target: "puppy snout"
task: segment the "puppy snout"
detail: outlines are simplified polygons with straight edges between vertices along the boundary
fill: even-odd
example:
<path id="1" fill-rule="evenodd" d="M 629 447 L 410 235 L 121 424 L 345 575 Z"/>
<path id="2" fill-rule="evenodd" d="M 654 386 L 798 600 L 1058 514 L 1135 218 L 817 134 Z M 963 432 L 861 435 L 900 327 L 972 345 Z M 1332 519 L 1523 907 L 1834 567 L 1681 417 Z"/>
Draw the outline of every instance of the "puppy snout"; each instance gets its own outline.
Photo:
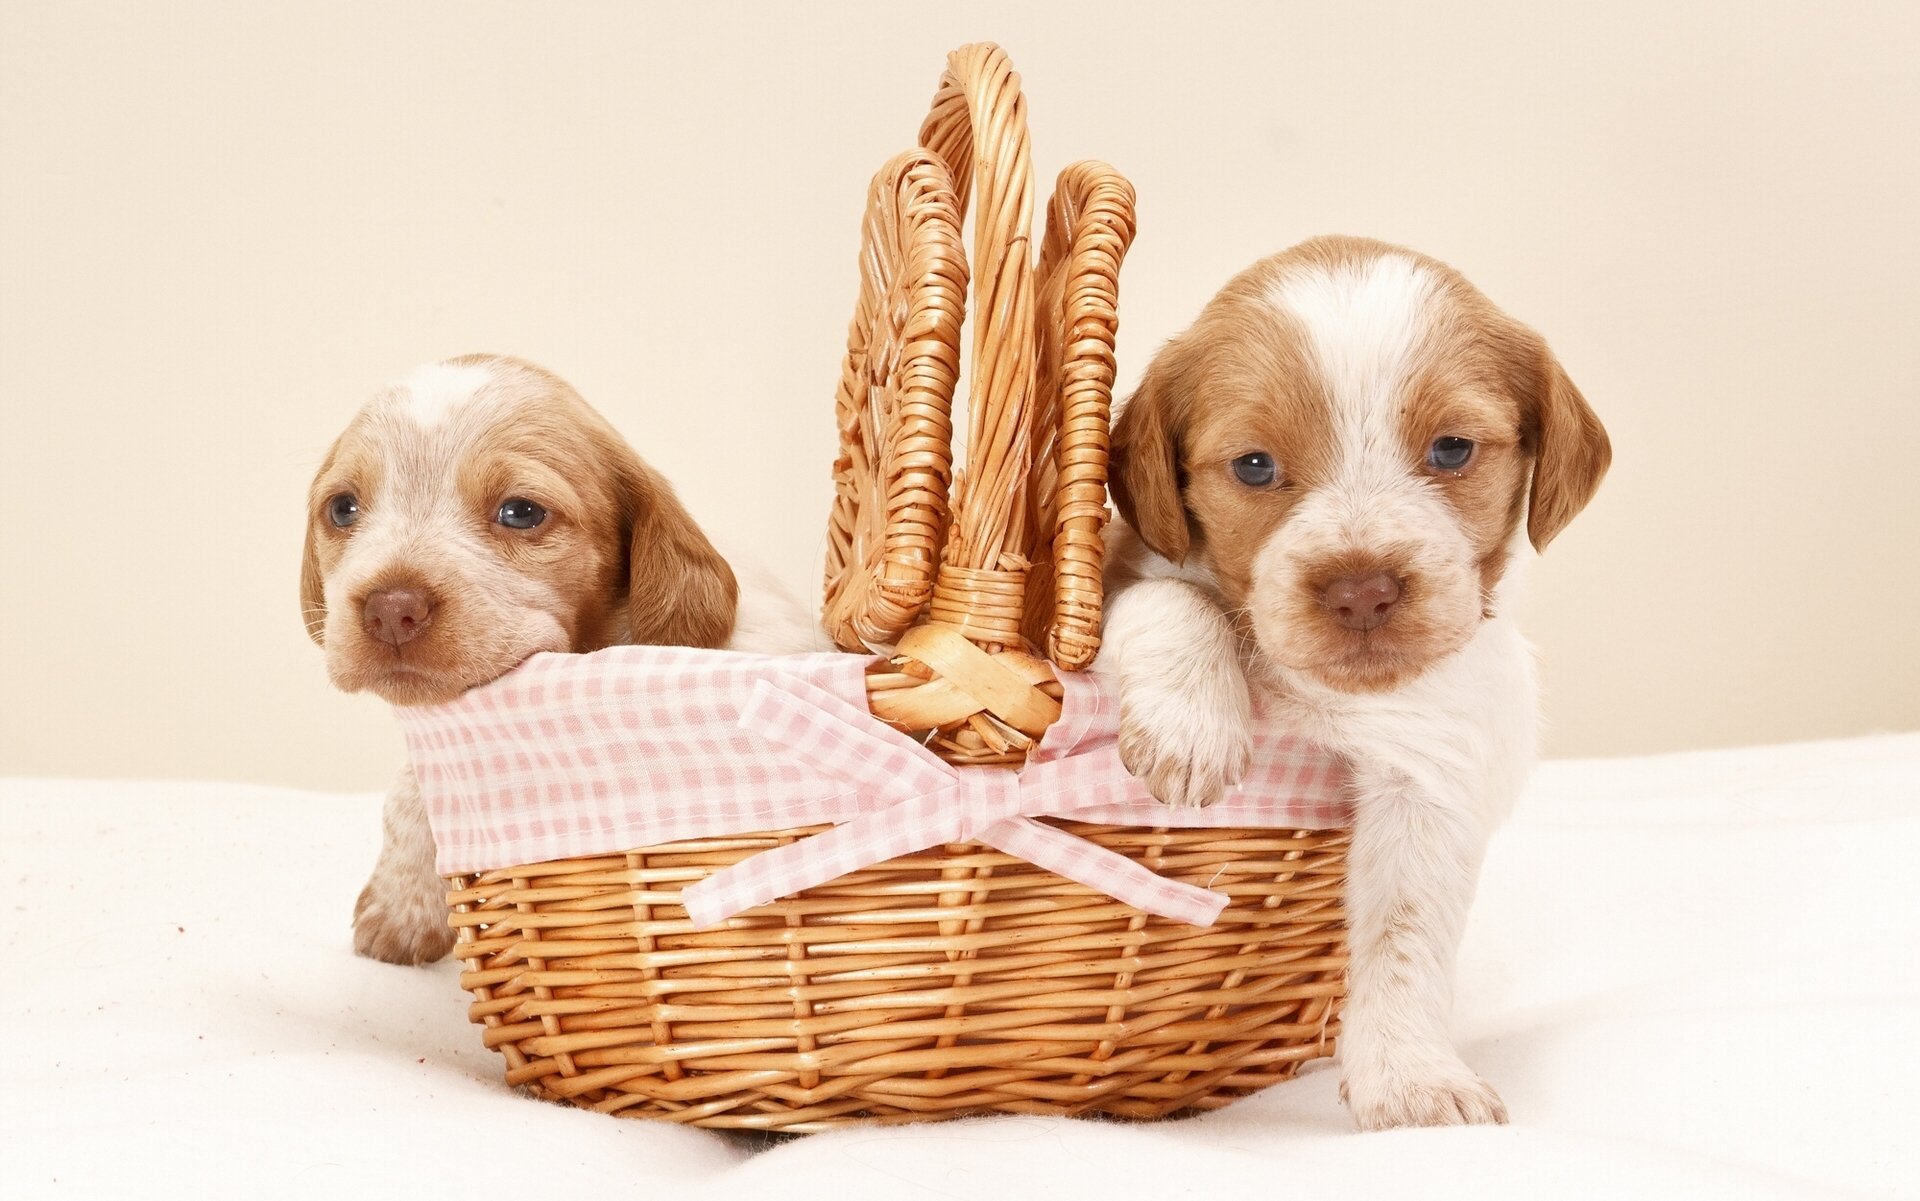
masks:
<path id="1" fill-rule="evenodd" d="M 368 635 L 375 640 L 398 648 L 416 637 L 425 630 L 431 619 L 433 607 L 426 593 L 410 588 L 390 588 L 377 591 L 368 596 L 363 607 L 363 625 Z"/>
<path id="2" fill-rule="evenodd" d="M 1383 625 L 1400 599 L 1402 590 L 1399 580 L 1387 572 L 1381 571 L 1368 574 L 1342 576 L 1327 585 L 1322 597 L 1327 608 L 1341 625 L 1353 630 L 1368 631 Z"/>

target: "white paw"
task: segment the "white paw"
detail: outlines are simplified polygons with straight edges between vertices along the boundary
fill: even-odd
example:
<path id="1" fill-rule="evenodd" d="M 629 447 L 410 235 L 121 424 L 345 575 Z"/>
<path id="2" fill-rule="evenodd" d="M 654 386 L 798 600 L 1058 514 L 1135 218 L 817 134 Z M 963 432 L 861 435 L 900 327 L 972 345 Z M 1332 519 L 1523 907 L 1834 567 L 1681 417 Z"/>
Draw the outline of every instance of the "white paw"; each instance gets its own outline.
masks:
<path id="1" fill-rule="evenodd" d="M 1457 1060 L 1423 1064 L 1412 1070 L 1387 1066 L 1346 1069 L 1340 1092 L 1360 1129 L 1372 1131 L 1404 1127 L 1507 1124 L 1507 1109 L 1491 1085 Z"/>
<path id="2" fill-rule="evenodd" d="M 1181 692 L 1123 681 L 1121 692 L 1121 720 L 1118 748 L 1123 764 L 1159 801 L 1176 808 L 1203 808 L 1216 802 L 1244 777 L 1252 752 L 1251 715 L 1245 685 L 1237 676 L 1230 680 L 1204 683 Z"/>
<path id="3" fill-rule="evenodd" d="M 451 950 L 457 937 L 448 924 L 443 882 L 432 876 L 430 888 L 424 881 L 395 881 L 377 871 L 359 896 L 354 913 L 354 949 L 361 956 L 393 964 L 416 965 L 437 961 Z"/>

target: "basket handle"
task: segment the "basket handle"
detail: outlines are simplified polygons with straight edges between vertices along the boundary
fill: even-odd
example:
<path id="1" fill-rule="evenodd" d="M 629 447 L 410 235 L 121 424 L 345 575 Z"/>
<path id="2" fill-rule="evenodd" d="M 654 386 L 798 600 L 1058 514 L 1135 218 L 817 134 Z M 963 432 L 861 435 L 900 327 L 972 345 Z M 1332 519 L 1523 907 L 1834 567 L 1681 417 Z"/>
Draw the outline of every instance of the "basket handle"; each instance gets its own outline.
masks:
<path id="1" fill-rule="evenodd" d="M 1032 497 L 1036 536 L 1026 626 L 1028 637 L 1065 670 L 1078 671 L 1089 665 L 1099 649 L 1102 608 L 1103 531 L 1111 514 L 1107 502 L 1111 407 L 1118 319 L 1118 276 L 1135 231 L 1135 193 L 1130 183 L 1111 166 L 1091 159 L 1066 167 L 1056 183 L 1040 258 L 1038 293 L 1043 330 L 1039 339 L 1038 430 Z"/>
<path id="2" fill-rule="evenodd" d="M 1035 378 L 1031 163 L 1025 104 L 1018 75 L 1000 47 L 982 42 L 953 51 L 920 132 L 920 142 L 946 162 L 961 211 L 974 199 L 973 331 L 968 400 L 968 459 L 956 482 L 952 524 L 930 605 L 931 620 L 951 625 L 990 651 L 1020 645 L 1030 544 L 1029 475 L 1032 462 Z"/>
<path id="3" fill-rule="evenodd" d="M 920 737 L 950 763 L 1018 765 L 1059 712 L 1063 690 L 1052 665 L 1031 651 L 1045 645 L 1066 671 L 1087 666 L 1099 646 L 1101 532 L 1107 520 L 1106 481 L 1118 272 L 1134 231 L 1133 189 L 1111 167 L 1087 161 L 1067 169 L 1053 198 L 1038 279 L 1033 264 L 1030 148 L 1019 78 L 1000 48 L 980 43 L 952 53 L 920 133 L 922 149 L 896 158 L 873 180 L 863 234 L 862 287 L 836 401 L 841 440 L 827 558 L 827 625 L 837 644 L 849 650 L 892 645 L 893 654 L 866 674 L 871 711 Z M 968 277 L 958 224 L 970 195 L 974 198 L 973 294 L 967 464 L 955 477 L 951 453 L 951 410 Z"/>
<path id="4" fill-rule="evenodd" d="M 861 286 L 834 404 L 841 445 L 834 467 L 835 498 L 828 525 L 823 619 L 830 637 L 845 650 L 892 644 L 926 609 L 947 528 L 952 461 L 951 401 L 959 371 L 959 344 L 967 290 L 967 271 L 957 205 L 946 164 L 926 149 L 897 154 L 870 182 L 861 243 Z"/>

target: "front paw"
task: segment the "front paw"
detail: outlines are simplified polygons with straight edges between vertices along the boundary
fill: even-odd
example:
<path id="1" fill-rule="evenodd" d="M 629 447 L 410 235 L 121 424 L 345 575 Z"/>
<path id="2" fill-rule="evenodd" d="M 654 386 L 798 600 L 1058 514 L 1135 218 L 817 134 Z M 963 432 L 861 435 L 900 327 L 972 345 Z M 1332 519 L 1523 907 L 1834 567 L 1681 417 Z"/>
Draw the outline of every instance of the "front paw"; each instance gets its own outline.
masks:
<path id="1" fill-rule="evenodd" d="M 1252 749 L 1251 723 L 1245 697 L 1205 696 L 1205 688 L 1189 696 L 1143 697 L 1138 689 L 1123 691 L 1118 750 L 1124 766 L 1160 801 L 1174 808 L 1203 808 L 1216 802 L 1243 777 L 1249 765 Z"/>
<path id="2" fill-rule="evenodd" d="M 1507 1124 L 1507 1109 L 1491 1085 L 1456 1059 L 1410 1069 L 1388 1066 L 1348 1067 L 1339 1091 L 1360 1129 L 1369 1131 L 1406 1127 Z"/>
<path id="3" fill-rule="evenodd" d="M 457 937 L 446 921 L 443 887 L 436 878 L 431 891 L 420 885 L 397 887 L 378 875 L 365 886 L 356 903 L 354 917 L 354 948 L 357 955 L 393 964 L 409 966 L 434 962 L 444 957 L 452 948 Z"/>

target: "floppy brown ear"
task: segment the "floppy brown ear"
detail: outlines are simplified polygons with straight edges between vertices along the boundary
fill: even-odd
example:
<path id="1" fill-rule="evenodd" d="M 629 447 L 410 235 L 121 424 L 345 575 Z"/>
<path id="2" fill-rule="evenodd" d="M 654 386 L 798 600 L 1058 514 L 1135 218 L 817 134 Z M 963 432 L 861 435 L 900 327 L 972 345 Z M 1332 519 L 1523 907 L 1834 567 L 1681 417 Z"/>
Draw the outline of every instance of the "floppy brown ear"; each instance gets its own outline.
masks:
<path id="1" fill-rule="evenodd" d="M 1188 405 L 1179 390 L 1179 372 L 1171 361 L 1172 345 L 1158 353 L 1114 425 L 1111 443 L 1110 489 L 1120 514 L 1152 550 L 1175 563 L 1183 562 L 1190 548 L 1191 536 L 1181 491 L 1180 432 Z"/>
<path id="2" fill-rule="evenodd" d="M 1529 539 L 1537 550 L 1542 550 L 1591 501 L 1611 463 L 1610 439 L 1598 418 L 1553 355 L 1541 343 L 1538 378 L 1529 408 L 1529 426 L 1535 452 L 1528 521 Z"/>
<path id="3" fill-rule="evenodd" d="M 326 616 L 323 575 L 317 557 L 316 527 L 310 509 L 307 521 L 300 577 L 300 599 L 302 620 L 310 637 L 318 645 L 324 646 L 324 627 Z M 331 470 L 339 450 L 339 443 L 336 439 L 315 475 L 313 487 Z"/>
<path id="4" fill-rule="evenodd" d="M 324 628 L 326 613 L 324 598 L 324 584 L 317 559 L 315 529 L 310 520 L 305 537 L 300 579 L 301 616 L 308 634 L 316 644 L 324 646 Z"/>
<path id="5" fill-rule="evenodd" d="M 632 523 L 629 538 L 628 602 L 631 641 L 638 644 L 720 648 L 732 636 L 737 608 L 737 582 L 731 569 L 692 518 L 663 477 L 636 459 L 631 474 Z"/>

